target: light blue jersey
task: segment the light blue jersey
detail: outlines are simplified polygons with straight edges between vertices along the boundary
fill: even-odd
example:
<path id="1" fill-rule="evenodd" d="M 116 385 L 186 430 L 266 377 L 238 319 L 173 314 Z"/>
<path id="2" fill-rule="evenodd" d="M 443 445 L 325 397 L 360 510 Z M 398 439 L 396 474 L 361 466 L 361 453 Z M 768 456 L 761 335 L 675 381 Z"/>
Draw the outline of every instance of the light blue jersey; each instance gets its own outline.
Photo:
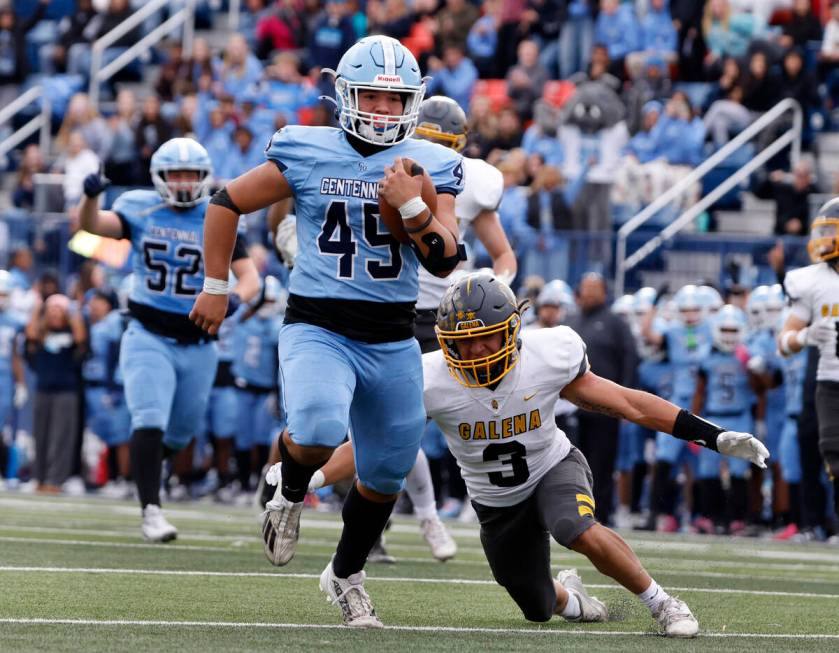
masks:
<path id="1" fill-rule="evenodd" d="M 801 412 L 803 404 L 803 388 L 807 365 L 807 349 L 784 359 L 784 370 L 785 406 L 788 417 L 797 417 Z"/>
<path id="2" fill-rule="evenodd" d="M 697 326 L 686 326 L 679 324 L 673 324 L 664 333 L 668 358 L 673 367 L 673 393 L 670 398 L 673 403 L 685 407 L 685 403 L 690 401 L 695 390 L 696 382 L 696 374 L 699 363 L 709 355 L 712 341 L 710 329 L 707 323 L 703 323 Z"/>
<path id="3" fill-rule="evenodd" d="M 661 397 L 670 397 L 673 393 L 673 367 L 668 360 L 660 361 L 646 360 L 641 362 L 638 368 L 638 373 L 641 389 Z"/>
<path id="4" fill-rule="evenodd" d="M 278 344 L 279 332 L 282 325 L 282 316 L 277 316 L 265 319 L 256 315 L 236 326 L 233 336 L 233 347 L 234 357 L 231 369 L 238 386 L 249 385 L 268 390 L 276 387 L 278 380 Z"/>
<path id="5" fill-rule="evenodd" d="M 382 223 L 378 211 L 378 183 L 384 176 L 384 167 L 392 165 L 397 156 L 409 158 L 423 166 L 431 176 L 438 193 L 445 192 L 457 195 L 463 187 L 462 158 L 451 149 L 423 140 L 409 139 L 364 157 L 348 142 L 346 132 L 337 128 L 288 126 L 277 132 L 266 150 L 266 157 L 278 165 L 295 195 L 299 251 L 290 280 L 290 294 L 311 298 L 335 298 L 376 302 L 415 302 L 418 294 L 417 258 L 410 247 L 399 243 Z"/>
<path id="6" fill-rule="evenodd" d="M 755 401 L 755 394 L 749 385 L 748 374 L 743 365 L 733 353 L 722 352 L 714 348 L 709 355 L 700 363 L 699 371 L 706 379 L 706 393 L 704 407 L 704 413 L 709 416 L 741 416 L 745 414 L 749 414 Z"/>
<path id="7" fill-rule="evenodd" d="M 124 236 L 132 242 L 134 281 L 129 298 L 130 302 L 179 315 L 188 315 L 197 296 L 201 292 L 204 276 L 203 245 L 203 232 L 204 216 L 209 199 L 204 198 L 191 208 L 176 209 L 163 202 L 159 193 L 152 190 L 133 190 L 119 195 L 112 208 L 123 221 Z"/>
<path id="8" fill-rule="evenodd" d="M 120 342 L 126 325 L 124 316 L 120 310 L 113 310 L 101 320 L 90 327 L 89 332 L 89 356 L 83 364 L 82 373 L 83 378 L 88 385 L 92 384 L 105 385 L 121 385 L 122 381 L 118 363 Z"/>
<path id="9" fill-rule="evenodd" d="M 12 363 L 15 346 L 15 340 L 21 329 L 21 324 L 7 312 L 0 312 L 0 429 L 1 431 L 11 412 L 14 389 L 14 381 Z"/>

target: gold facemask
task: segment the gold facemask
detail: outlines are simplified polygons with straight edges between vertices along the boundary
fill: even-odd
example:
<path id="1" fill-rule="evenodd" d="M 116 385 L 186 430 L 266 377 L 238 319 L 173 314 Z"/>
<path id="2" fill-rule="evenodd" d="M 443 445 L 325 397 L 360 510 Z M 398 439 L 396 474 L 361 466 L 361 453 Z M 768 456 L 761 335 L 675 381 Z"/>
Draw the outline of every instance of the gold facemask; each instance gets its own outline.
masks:
<path id="1" fill-rule="evenodd" d="M 450 373 L 463 387 L 474 388 L 491 386 L 501 381 L 515 366 L 518 361 L 518 336 L 521 324 L 520 314 L 516 312 L 503 322 L 485 328 L 480 320 L 467 320 L 458 322 L 455 331 L 441 330 L 438 325 L 435 330 Z M 500 350 L 486 357 L 470 360 L 461 360 L 455 341 L 482 336 L 491 335 L 500 332 L 506 334 Z"/>
<path id="2" fill-rule="evenodd" d="M 831 260 L 839 256 L 839 218 L 818 217 L 812 222 L 810 239 L 807 246 L 810 257 L 813 262 L 819 262 Z"/>

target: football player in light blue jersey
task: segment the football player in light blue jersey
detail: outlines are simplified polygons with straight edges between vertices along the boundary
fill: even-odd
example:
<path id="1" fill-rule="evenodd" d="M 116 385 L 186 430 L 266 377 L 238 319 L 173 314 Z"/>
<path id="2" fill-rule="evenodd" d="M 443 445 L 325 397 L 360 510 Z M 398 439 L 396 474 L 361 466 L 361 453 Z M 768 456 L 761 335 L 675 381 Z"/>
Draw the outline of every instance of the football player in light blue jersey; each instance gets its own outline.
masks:
<path id="1" fill-rule="evenodd" d="M 217 334 L 218 363 L 215 377 L 207 406 L 206 425 L 207 437 L 213 447 L 214 463 L 218 476 L 218 484 L 215 497 L 219 502 L 228 503 L 234 498 L 229 484 L 233 480 L 230 470 L 230 460 L 237 427 L 238 409 L 234 376 L 231 371 L 234 354 L 233 349 L 233 336 L 237 323 L 239 314 L 247 310 L 247 306 L 240 306 L 238 310 L 223 322 Z"/>
<path id="2" fill-rule="evenodd" d="M 641 325 L 641 336 L 650 345 L 663 348 L 672 367 L 673 380 L 672 393 L 668 398 L 674 404 L 684 407 L 691 406 L 696 385 L 696 376 L 699 364 L 711 351 L 711 332 L 706 317 L 707 304 L 697 286 L 688 284 L 676 292 L 673 299 L 676 316 L 672 322 L 653 322 L 654 316 L 651 312 Z M 678 528 L 673 512 L 672 497 L 676 495 L 675 488 L 671 490 L 673 474 L 680 464 L 686 461 L 688 456 L 687 443 L 670 438 L 664 432 L 656 435 L 656 463 L 653 482 L 658 496 L 653 496 L 651 502 L 653 508 L 651 521 L 660 516 L 660 529 L 672 532 Z"/>
<path id="3" fill-rule="evenodd" d="M 19 409 L 25 404 L 28 398 L 28 391 L 25 383 L 22 359 L 18 350 L 16 340 L 24 325 L 14 318 L 9 309 L 11 293 L 14 287 L 14 280 L 8 271 L 0 269 L 0 434 L 11 414 L 12 408 Z M 6 452 L 2 437 L 0 437 L 0 484 L 6 473 Z"/>
<path id="4" fill-rule="evenodd" d="M 96 290 L 86 305 L 90 324 L 89 333 L 89 355 L 83 364 L 82 373 L 85 388 L 86 416 L 89 428 L 113 451 L 116 464 L 116 476 L 103 489 L 103 494 L 117 498 L 128 498 L 132 492 L 127 482 L 130 477 L 130 459 L 129 444 L 131 437 L 131 420 L 124 396 L 122 380 L 118 364 L 121 339 L 126 326 L 123 314 L 115 308 L 117 301 L 115 294 Z"/>
<path id="5" fill-rule="evenodd" d="M 385 526 L 405 477 L 415 462 L 425 424 L 420 348 L 412 336 L 420 264 L 437 276 L 446 277 L 463 257 L 453 203 L 464 182 L 461 155 L 441 145 L 412 138 L 426 87 L 414 56 L 396 40 L 382 35 L 363 38 L 344 54 L 334 74 L 339 128 L 289 126 L 276 133 L 266 151 L 268 161 L 237 178 L 213 197 L 207 213 L 205 244 L 207 280 L 191 314 L 197 324 L 215 334 L 227 307 L 225 272 L 233 248 L 238 217 L 294 196 L 298 252 L 291 275 L 289 301 L 279 347 L 283 394 L 289 434 L 281 438 L 282 484 L 263 516 L 264 551 L 272 564 L 284 565 L 293 557 L 299 532 L 299 518 L 309 480 L 352 429 L 358 482 L 352 488 L 343 508 L 344 528 L 335 557 L 321 576 L 321 586 L 341 609 L 344 623 L 357 627 L 382 627 L 363 586 L 363 567 L 369 551 Z M 427 170 L 437 191 L 437 208 L 433 214 L 422 199 L 422 177 L 405 173 L 402 157 L 409 157 Z M 399 211 L 411 244 L 400 244 L 379 217 L 379 198 Z"/>
<path id="6" fill-rule="evenodd" d="M 753 424 L 752 408 L 757 400 L 754 389 L 755 381 L 747 369 L 750 354 L 745 347 L 748 325 L 746 313 L 735 306 L 725 305 L 711 320 L 713 346 L 710 352 L 699 364 L 696 389 L 694 395 L 692 412 L 704 415 L 709 421 L 726 423 L 726 428 L 752 430 Z M 723 459 L 715 452 L 700 448 L 697 475 L 702 505 L 698 506 L 701 517 L 696 524 L 700 532 L 713 533 L 725 529 L 726 517 L 730 518 L 729 526 L 732 533 L 740 533 L 744 529 L 748 510 L 747 461 L 727 459 L 730 481 L 729 498 L 725 501 L 720 475 L 720 464 Z M 730 513 L 725 516 L 726 502 Z"/>
<path id="7" fill-rule="evenodd" d="M 216 368 L 216 348 L 211 336 L 189 320 L 188 313 L 203 284 L 205 263 L 203 250 L 204 216 L 213 169 L 205 149 L 191 138 L 175 138 L 163 144 L 152 156 L 150 170 L 156 190 L 132 190 L 119 195 L 110 211 L 99 210 L 98 197 L 108 184 L 100 174 L 89 175 L 84 181 L 84 195 L 79 206 L 81 227 L 94 234 L 131 240 L 133 255 L 133 282 L 128 301 L 131 320 L 121 342 L 120 365 L 132 427 L 131 465 L 143 511 L 142 534 L 150 541 L 167 541 L 176 538 L 177 532 L 161 513 L 159 491 L 164 445 L 174 452 L 185 447 L 195 434 L 196 425 L 202 424 Z M 236 291 L 243 301 L 257 294 L 260 282 L 255 268 L 234 232 L 235 255 L 226 259 L 225 268 L 214 273 L 227 279 L 231 266 L 237 279 Z"/>
<path id="8" fill-rule="evenodd" d="M 238 421 L 235 437 L 235 452 L 241 492 L 251 492 L 251 471 L 260 471 L 268 460 L 272 434 L 280 427 L 285 426 L 274 415 L 278 388 L 278 342 L 285 300 L 284 291 L 276 278 L 268 275 L 264 282 L 264 302 L 256 311 L 243 315 L 234 332 L 233 339 L 234 358 L 231 370 L 235 378 Z"/>
<path id="9" fill-rule="evenodd" d="M 807 351 L 800 351 L 789 357 L 784 358 L 783 377 L 785 392 L 784 406 L 786 411 L 786 419 L 779 445 L 779 454 L 781 475 L 788 488 L 789 504 L 789 513 L 786 527 L 775 535 L 775 539 L 786 540 L 797 534 L 801 523 L 801 479 L 802 473 L 798 435 L 798 420 L 803 406 L 803 387 L 807 364 Z M 782 326 L 788 316 L 784 313 L 778 323 Z"/>

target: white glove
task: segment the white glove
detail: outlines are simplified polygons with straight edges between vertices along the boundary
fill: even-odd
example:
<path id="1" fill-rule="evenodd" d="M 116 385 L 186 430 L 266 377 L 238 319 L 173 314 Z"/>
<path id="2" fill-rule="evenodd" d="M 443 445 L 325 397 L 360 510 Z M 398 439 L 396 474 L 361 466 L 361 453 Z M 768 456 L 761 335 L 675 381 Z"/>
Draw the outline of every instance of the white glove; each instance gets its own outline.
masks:
<path id="1" fill-rule="evenodd" d="M 717 446 L 719 453 L 730 456 L 741 458 L 749 461 L 764 470 L 767 466 L 765 461 L 770 455 L 768 449 L 756 438 L 752 435 L 748 433 L 725 431 L 717 437 Z"/>
<path id="2" fill-rule="evenodd" d="M 277 227 L 275 238 L 275 246 L 280 253 L 286 266 L 289 268 L 293 267 L 298 251 L 298 244 L 296 228 L 296 217 L 292 215 L 288 215 Z"/>
<path id="3" fill-rule="evenodd" d="M 17 383 L 15 386 L 13 401 L 13 404 L 16 409 L 22 408 L 26 403 L 29 397 L 28 390 L 25 384 L 21 383 Z"/>
<path id="4" fill-rule="evenodd" d="M 835 325 L 834 319 L 830 317 L 824 317 L 814 322 L 809 326 L 799 331 L 796 335 L 796 339 L 801 347 L 809 345 L 819 347 L 830 344 L 835 342 L 839 334 Z"/>
<path id="5" fill-rule="evenodd" d="M 747 371 L 757 375 L 763 375 L 767 370 L 767 363 L 765 358 L 756 354 L 747 360 L 746 367 Z"/>
<path id="6" fill-rule="evenodd" d="M 273 486 L 278 486 L 281 482 L 281 463 L 276 463 L 270 467 L 266 475 L 266 483 Z"/>

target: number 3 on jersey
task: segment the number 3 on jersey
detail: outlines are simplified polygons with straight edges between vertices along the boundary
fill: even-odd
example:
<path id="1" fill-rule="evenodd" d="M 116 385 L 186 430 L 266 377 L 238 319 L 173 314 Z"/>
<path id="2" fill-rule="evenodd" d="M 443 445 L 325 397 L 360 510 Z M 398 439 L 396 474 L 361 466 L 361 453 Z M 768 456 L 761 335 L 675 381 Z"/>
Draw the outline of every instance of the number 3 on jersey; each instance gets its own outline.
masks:
<path id="1" fill-rule="evenodd" d="M 488 477 L 491 484 L 501 487 L 512 487 L 520 485 L 528 480 L 530 473 L 526 458 L 526 448 L 522 443 L 515 441 L 504 443 L 498 443 L 487 446 L 483 451 L 483 458 L 484 462 L 497 461 L 510 467 L 510 474 L 506 470 L 489 472 Z"/>
<path id="2" fill-rule="evenodd" d="M 348 209 L 346 201 L 337 200 L 331 202 L 327 208 L 323 227 L 317 238 L 318 249 L 322 254 L 337 257 L 337 277 L 341 279 L 353 279 L 355 262 L 359 248 L 348 220 Z M 365 242 L 371 248 L 389 248 L 386 259 L 368 259 L 364 261 L 366 273 L 373 280 L 393 280 L 398 278 L 402 269 L 402 260 L 399 242 L 388 232 L 379 232 L 378 205 L 365 202 L 362 206 L 363 220 L 363 229 L 362 234 Z"/>

